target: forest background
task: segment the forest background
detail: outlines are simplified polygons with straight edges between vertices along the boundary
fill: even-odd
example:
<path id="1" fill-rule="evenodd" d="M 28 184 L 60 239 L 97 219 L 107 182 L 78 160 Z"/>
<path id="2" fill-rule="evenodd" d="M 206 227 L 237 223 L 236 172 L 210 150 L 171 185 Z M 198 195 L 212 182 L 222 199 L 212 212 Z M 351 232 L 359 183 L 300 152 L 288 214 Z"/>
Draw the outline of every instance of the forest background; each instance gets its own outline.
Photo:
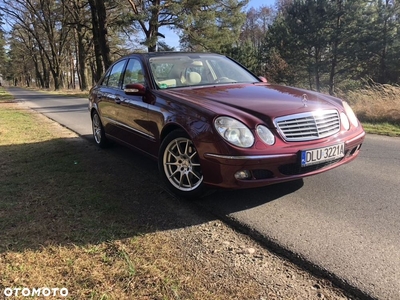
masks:
<path id="1" fill-rule="evenodd" d="M 115 59 L 132 52 L 174 51 L 172 50 L 218 52 L 232 57 L 247 67 L 257 75 L 265 76 L 269 82 L 296 86 L 340 96 L 344 93 L 348 95 L 357 90 L 366 95 L 371 89 L 389 92 L 388 98 L 399 98 L 400 68 L 400 3 L 395 0 L 277 0 L 272 6 L 249 7 L 247 0 L 91 0 L 0 0 L 0 71 L 5 81 L 13 85 L 32 86 L 47 89 L 75 89 L 88 90 Z M 173 47 L 161 32 L 164 27 L 173 32 L 179 37 L 179 47 Z M 400 124 L 400 114 L 397 110 L 392 113 L 391 123 Z"/>

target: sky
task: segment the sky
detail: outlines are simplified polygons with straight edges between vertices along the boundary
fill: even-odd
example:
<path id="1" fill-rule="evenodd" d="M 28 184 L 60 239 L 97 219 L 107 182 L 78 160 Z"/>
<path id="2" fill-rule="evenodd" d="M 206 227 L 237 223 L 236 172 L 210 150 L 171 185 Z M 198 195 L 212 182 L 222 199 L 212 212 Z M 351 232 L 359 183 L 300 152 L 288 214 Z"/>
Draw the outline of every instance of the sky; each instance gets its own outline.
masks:
<path id="1" fill-rule="evenodd" d="M 166 28 L 159 28 L 160 32 L 165 35 L 165 42 L 170 46 L 172 46 L 179 50 L 179 39 L 178 35 L 171 30 Z M 257 8 L 263 5 L 266 6 L 273 6 L 275 2 L 275 0 L 250 0 L 246 7 L 246 11 L 252 7 Z"/>

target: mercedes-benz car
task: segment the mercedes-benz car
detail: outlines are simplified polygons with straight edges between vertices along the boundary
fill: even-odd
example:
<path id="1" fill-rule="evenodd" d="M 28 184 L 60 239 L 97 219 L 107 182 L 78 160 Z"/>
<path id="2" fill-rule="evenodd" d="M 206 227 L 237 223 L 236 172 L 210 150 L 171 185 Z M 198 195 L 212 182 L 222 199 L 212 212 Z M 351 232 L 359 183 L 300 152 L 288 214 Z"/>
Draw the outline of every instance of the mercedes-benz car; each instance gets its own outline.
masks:
<path id="1" fill-rule="evenodd" d="M 223 55 L 208 53 L 159 52 L 131 54 L 116 61 L 91 90 L 89 98 L 89 107 L 93 130 L 94 142 L 102 148 L 111 140 L 127 145 L 157 160 L 161 176 L 169 188 L 178 195 L 186 197 L 199 197 L 208 190 L 218 188 L 238 189 L 259 187 L 281 182 L 298 179 L 330 170 L 355 159 L 359 153 L 365 134 L 361 124 L 347 102 L 331 96 L 307 90 L 268 83 L 265 78 L 257 76 L 237 62 Z"/>

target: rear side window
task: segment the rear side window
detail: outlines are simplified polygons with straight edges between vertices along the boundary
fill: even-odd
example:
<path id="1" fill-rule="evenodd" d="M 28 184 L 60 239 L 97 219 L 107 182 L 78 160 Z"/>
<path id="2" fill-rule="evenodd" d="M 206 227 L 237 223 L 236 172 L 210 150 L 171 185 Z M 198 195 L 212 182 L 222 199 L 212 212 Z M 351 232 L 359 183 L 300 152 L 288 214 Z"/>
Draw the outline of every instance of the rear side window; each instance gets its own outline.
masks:
<path id="1" fill-rule="evenodd" d="M 113 66 L 108 80 L 108 84 L 106 84 L 110 87 L 121 88 L 122 82 L 122 74 L 124 70 L 124 67 L 126 63 L 126 60 L 123 60 L 117 63 Z"/>

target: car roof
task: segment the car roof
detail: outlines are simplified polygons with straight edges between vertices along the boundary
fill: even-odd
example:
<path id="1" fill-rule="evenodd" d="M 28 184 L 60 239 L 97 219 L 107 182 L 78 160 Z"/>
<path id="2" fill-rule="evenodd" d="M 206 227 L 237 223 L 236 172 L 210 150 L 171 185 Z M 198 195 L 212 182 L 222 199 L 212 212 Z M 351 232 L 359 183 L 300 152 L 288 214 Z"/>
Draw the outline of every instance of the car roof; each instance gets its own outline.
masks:
<path id="1" fill-rule="evenodd" d="M 163 52 L 152 52 L 140 53 L 142 52 L 128 54 L 127 57 L 135 55 L 136 56 L 153 57 L 169 56 L 180 55 L 208 55 L 223 56 L 223 55 L 215 53 L 205 52 L 190 52 L 172 51 L 167 51 Z"/>

